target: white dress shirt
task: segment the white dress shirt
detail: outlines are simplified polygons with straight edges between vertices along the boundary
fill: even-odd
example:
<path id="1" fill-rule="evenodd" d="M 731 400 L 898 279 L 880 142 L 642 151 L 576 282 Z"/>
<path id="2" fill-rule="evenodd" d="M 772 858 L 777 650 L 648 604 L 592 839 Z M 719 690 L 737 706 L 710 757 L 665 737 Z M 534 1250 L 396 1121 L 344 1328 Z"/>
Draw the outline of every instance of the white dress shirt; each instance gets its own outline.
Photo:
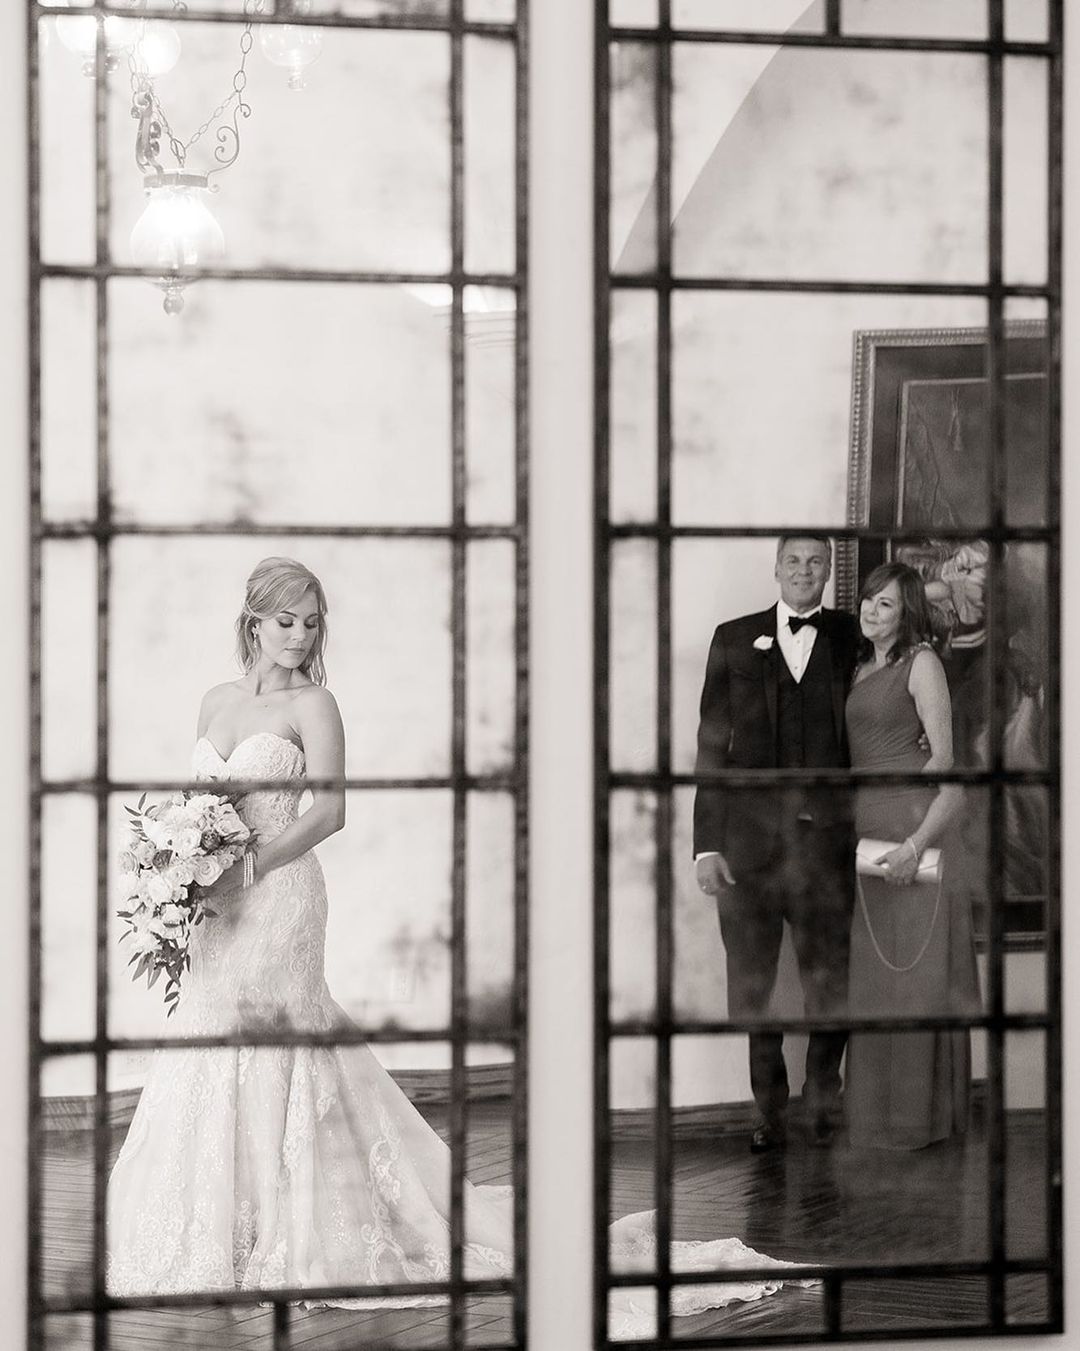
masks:
<path id="1" fill-rule="evenodd" d="M 803 625 L 797 633 L 793 633 L 789 625 L 789 619 L 798 614 L 781 599 L 777 603 L 777 642 L 794 680 L 799 684 L 805 672 L 817 635 L 817 628 L 812 625 Z M 823 608 L 819 605 L 801 618 L 806 618 L 820 613 Z"/>

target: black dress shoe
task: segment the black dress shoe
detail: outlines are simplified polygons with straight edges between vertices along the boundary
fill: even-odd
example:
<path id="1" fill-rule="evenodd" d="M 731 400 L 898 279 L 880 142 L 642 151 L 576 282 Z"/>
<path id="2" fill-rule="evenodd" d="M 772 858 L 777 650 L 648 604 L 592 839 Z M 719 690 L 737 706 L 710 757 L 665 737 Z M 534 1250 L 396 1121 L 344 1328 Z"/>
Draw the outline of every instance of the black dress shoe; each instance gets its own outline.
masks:
<path id="1" fill-rule="evenodd" d="M 836 1134 L 836 1128 L 832 1117 L 827 1114 L 819 1114 L 813 1118 L 810 1136 L 810 1143 L 814 1148 L 827 1149 L 834 1145 Z"/>
<path id="2" fill-rule="evenodd" d="M 774 1149 L 783 1148 L 786 1142 L 786 1134 L 783 1127 L 777 1124 L 762 1121 L 754 1129 L 751 1136 L 749 1148 L 752 1153 L 764 1153 Z"/>

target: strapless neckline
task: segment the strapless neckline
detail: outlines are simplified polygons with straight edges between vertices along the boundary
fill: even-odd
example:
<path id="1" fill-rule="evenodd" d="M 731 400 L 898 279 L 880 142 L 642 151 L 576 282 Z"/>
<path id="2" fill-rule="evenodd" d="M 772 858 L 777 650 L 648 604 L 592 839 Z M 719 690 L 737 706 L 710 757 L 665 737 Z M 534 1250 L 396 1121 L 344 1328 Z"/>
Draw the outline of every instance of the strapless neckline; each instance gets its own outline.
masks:
<path id="1" fill-rule="evenodd" d="M 241 738 L 234 746 L 228 755 L 223 755 L 210 738 L 205 735 L 199 736 L 198 741 L 205 744 L 223 764 L 228 764 L 243 745 L 260 738 L 268 737 L 290 746 L 302 756 L 304 753 L 302 748 L 289 738 L 272 731 L 267 730 L 257 732 Z"/>

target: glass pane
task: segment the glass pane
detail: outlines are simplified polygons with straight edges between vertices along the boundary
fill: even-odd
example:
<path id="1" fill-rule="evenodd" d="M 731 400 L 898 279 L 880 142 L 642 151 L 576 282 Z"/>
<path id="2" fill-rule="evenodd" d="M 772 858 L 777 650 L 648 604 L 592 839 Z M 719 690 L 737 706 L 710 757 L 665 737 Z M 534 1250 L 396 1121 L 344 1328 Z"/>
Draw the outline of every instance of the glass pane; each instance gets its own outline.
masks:
<path id="1" fill-rule="evenodd" d="M 1006 1033 L 1004 1053 L 1005 1069 L 1006 1188 L 1005 1193 L 1006 1253 L 1008 1260 L 1047 1260 L 1048 1254 L 1047 1203 L 1049 1175 L 1046 1088 L 1046 1035 L 1041 1031 Z"/>
<path id="2" fill-rule="evenodd" d="M 611 688 L 611 762 L 617 770 L 648 770 L 656 765 L 657 671 L 657 564 L 656 545 L 648 540 L 617 541 L 612 547 L 610 684 Z"/>
<path id="3" fill-rule="evenodd" d="M 516 127 L 515 116 L 515 45 L 503 40 L 467 37 L 464 46 L 464 160 L 466 180 L 465 207 L 465 267 L 474 272 L 512 272 L 515 265 L 515 171 Z"/>
<path id="4" fill-rule="evenodd" d="M 657 473 L 656 464 L 657 392 L 656 336 L 657 332 L 657 302 L 653 293 L 615 290 L 611 308 L 610 439 L 610 517 L 615 522 L 655 520 L 656 513 Z"/>
<path id="5" fill-rule="evenodd" d="M 513 1343 L 514 1337 L 512 1300 L 507 1296 L 474 1296 L 466 1301 L 466 1346 L 471 1347 L 504 1347 Z"/>
<path id="6" fill-rule="evenodd" d="M 656 103 L 657 53 L 655 44 L 612 43 L 610 54 L 610 256 L 612 269 L 619 273 L 642 273 L 657 267 L 655 180 L 657 165 Z"/>
<path id="7" fill-rule="evenodd" d="M 680 786 L 674 793 L 672 880 L 675 910 L 674 955 L 674 1003 L 676 1016 L 681 1019 L 724 1019 L 727 1009 L 727 979 L 716 902 L 713 897 L 702 894 L 695 876 L 693 834 L 693 809 L 695 789 Z M 740 1056 L 720 1072 L 720 1082 L 741 1085 L 749 1093 L 746 1068 Z M 730 1041 L 722 1041 L 718 1049 L 726 1052 Z M 715 1100 L 723 1101 L 728 1089 Z"/>
<path id="8" fill-rule="evenodd" d="M 41 291 L 41 432 L 42 510 L 45 520 L 88 519 L 96 514 L 97 482 L 96 420 L 97 416 L 95 305 L 93 284 L 58 279 L 44 281 Z"/>
<path id="9" fill-rule="evenodd" d="M 1009 1324 L 1020 1326 L 1032 1326 L 1048 1322 L 1051 1316 L 1050 1289 L 1046 1276 L 1033 1273 L 1006 1276 L 1006 1319 Z"/>
<path id="10" fill-rule="evenodd" d="M 658 23 L 658 0 L 610 0 L 609 7 L 610 23 L 614 26 L 633 26 L 637 27 L 654 26 Z"/>
<path id="11" fill-rule="evenodd" d="M 614 792 L 610 800 L 611 860 L 609 948 L 609 971 L 611 994 L 611 1015 L 614 1020 L 654 1017 L 656 993 L 656 798 L 652 793 Z"/>
<path id="12" fill-rule="evenodd" d="M 1048 122 L 1049 114 L 1048 65 L 1044 59 L 1009 58 L 1004 61 L 1004 178 L 1003 187 L 1004 215 L 1004 280 L 1010 284 L 1045 284 L 1047 275 L 1048 225 Z"/>
<path id="13" fill-rule="evenodd" d="M 42 635 L 42 766 L 45 779 L 59 780 L 93 776 L 96 762 L 96 632 L 97 610 L 96 547 L 92 540 L 45 541 L 42 547 L 42 594 L 41 613 Z"/>
<path id="14" fill-rule="evenodd" d="M 609 1125 L 611 1140 L 611 1204 L 610 1215 L 613 1262 L 617 1252 L 619 1219 L 653 1209 L 655 1201 L 656 1044 L 652 1037 L 620 1038 L 610 1040 Z M 641 1265 L 647 1270 L 654 1264 L 647 1259 Z"/>
<path id="15" fill-rule="evenodd" d="M 42 1266 L 41 1291 L 45 1296 L 88 1300 L 92 1289 L 93 1138 L 94 1064 L 91 1056 L 65 1056 L 46 1060 L 41 1068 L 41 1117 L 38 1160 L 42 1192 L 40 1209 Z M 58 1337 L 57 1346 L 79 1346 L 81 1351 L 92 1344 L 75 1341 L 80 1326 L 70 1324 L 62 1328 L 68 1340 Z"/>
<path id="16" fill-rule="evenodd" d="M 511 1026 L 513 1020 L 515 919 L 515 830 L 513 797 L 500 793 L 475 792 L 468 794 L 466 826 L 466 901 L 467 965 L 470 1031 L 475 1035 L 495 1035 Z"/>
<path id="17" fill-rule="evenodd" d="M 298 39 L 319 30 L 260 28 L 248 66 L 250 119 L 242 119 L 240 160 L 210 180 L 219 189 L 209 206 L 225 237 L 225 265 L 435 272 L 449 269 L 449 38 L 441 33 L 322 30 L 318 59 L 305 67 Z M 160 100 L 180 140 L 189 143 L 195 131 L 230 90 L 239 59 L 239 27 L 185 23 L 183 63 L 154 81 Z M 119 263 L 131 259 L 130 233 L 146 207 L 140 175 L 130 166 L 136 130 L 125 98 L 111 105 L 110 154 L 114 167 L 112 252 Z M 186 172 L 203 173 L 214 169 L 218 132 L 212 129 L 191 146 L 183 164 Z M 312 152 L 333 128 L 335 151 L 331 159 Z M 159 160 L 169 173 L 179 167 L 164 136 Z M 290 80 L 303 82 L 302 93 L 290 87 Z M 230 108 L 221 126 L 233 127 Z"/>
<path id="18" fill-rule="evenodd" d="M 845 1331 L 882 1333 L 883 1325 L 900 1336 L 921 1332 L 927 1335 L 936 1329 L 945 1332 L 986 1325 L 989 1289 L 985 1276 L 945 1276 L 935 1278 L 859 1280 L 844 1286 L 843 1323 Z"/>
<path id="19" fill-rule="evenodd" d="M 823 32 L 823 15 L 820 0 L 810 4 L 807 0 L 672 0 L 672 24 L 678 28 L 765 32 L 781 33 L 790 30 L 801 32 Z"/>
<path id="20" fill-rule="evenodd" d="M 82 71 L 95 37 L 93 19 L 86 16 L 60 16 L 39 21 L 39 82 L 38 105 L 40 132 L 41 255 L 44 262 L 89 264 L 95 257 L 94 80 Z"/>
<path id="21" fill-rule="evenodd" d="M 828 49 L 781 48 L 756 79 L 741 56 L 730 56 L 726 45 L 687 42 L 674 48 L 674 141 L 680 194 L 674 201 L 674 265 L 678 275 L 810 279 L 983 282 L 986 278 L 987 104 L 985 60 L 967 54 Z M 717 109 L 716 88 L 731 90 Z"/>
<path id="22" fill-rule="evenodd" d="M 939 0 L 842 0 L 842 32 L 852 35 L 882 35 L 912 37 L 954 38 L 976 40 L 987 38 L 987 0 L 952 0 L 947 4 L 941 4 Z"/>
<path id="23" fill-rule="evenodd" d="M 42 812 L 41 964 L 42 972 L 41 1035 L 47 1039 L 93 1038 L 95 1021 L 96 880 L 97 873 L 96 804 L 89 795 L 62 794 L 44 797 Z"/>
<path id="24" fill-rule="evenodd" d="M 430 306 L 402 287 L 200 282 L 180 323 L 167 323 L 145 283 L 123 279 L 110 285 L 110 371 L 114 500 L 118 519 L 154 523 L 243 521 L 336 524 L 435 524 L 449 520 L 450 488 L 449 336 L 443 324 L 433 321 Z M 182 416 L 175 414 L 178 379 L 184 387 Z"/>
<path id="25" fill-rule="evenodd" d="M 471 543 L 468 548 L 466 586 L 468 662 L 466 676 L 467 719 L 467 760 L 469 773 L 479 774 L 509 770 L 514 762 L 516 693 L 515 686 L 516 655 L 515 650 L 516 616 L 515 575 L 516 547 L 512 541 L 497 540 Z"/>
<path id="26" fill-rule="evenodd" d="M 985 304 L 977 299 L 894 296 L 830 296 L 686 292 L 673 296 L 673 518 L 681 525 L 768 525 L 783 520 L 839 524 L 849 519 L 849 498 L 861 507 L 860 523 L 868 519 L 867 493 L 885 493 L 885 469 L 864 469 L 867 445 L 886 447 L 877 453 L 895 456 L 900 424 L 897 411 L 902 385 L 920 372 L 905 357 L 888 388 L 880 375 L 885 333 L 871 332 L 865 344 L 875 363 L 874 399 L 869 398 L 870 369 L 856 367 L 856 422 L 853 430 L 852 340 L 858 330 L 959 329 L 985 325 Z M 951 339 L 936 345 L 927 331 L 921 339 L 898 332 L 896 345 L 913 344 L 927 349 L 921 358 L 930 380 L 947 377 L 958 357 Z M 891 388 L 895 421 L 889 434 L 885 404 Z M 983 371 L 981 351 L 971 352 L 977 375 Z M 881 428 L 880 439 L 871 441 L 871 428 Z M 955 346 L 965 343 L 965 334 L 956 334 Z"/>
<path id="27" fill-rule="evenodd" d="M 44 1319 L 45 1351 L 87 1351 L 93 1344 L 92 1316 L 88 1314 L 75 1314 L 71 1315 L 50 1315 Z"/>
<path id="28" fill-rule="evenodd" d="M 1005 30 L 1007 41 L 1047 41 L 1049 21 L 1047 0 L 1005 0 Z"/>
<path id="29" fill-rule="evenodd" d="M 509 289 L 489 287 L 468 287 L 464 288 L 466 460 L 467 464 L 466 507 L 469 524 L 507 524 L 516 518 L 516 330 L 517 322 L 515 294 Z M 444 320 L 449 333 L 449 310 Z"/>
<path id="30" fill-rule="evenodd" d="M 351 776 L 437 776 L 448 772 L 450 725 L 449 548 L 444 542 L 424 540 L 350 540 L 262 537 L 258 539 L 119 539 L 114 546 L 110 694 L 113 773 L 120 778 L 187 776 L 198 708 L 205 689 L 241 674 L 234 658 L 235 622 L 243 601 L 245 580 L 261 557 L 298 555 L 323 582 L 329 605 L 327 621 L 329 686 L 337 695 L 346 734 L 346 772 Z"/>

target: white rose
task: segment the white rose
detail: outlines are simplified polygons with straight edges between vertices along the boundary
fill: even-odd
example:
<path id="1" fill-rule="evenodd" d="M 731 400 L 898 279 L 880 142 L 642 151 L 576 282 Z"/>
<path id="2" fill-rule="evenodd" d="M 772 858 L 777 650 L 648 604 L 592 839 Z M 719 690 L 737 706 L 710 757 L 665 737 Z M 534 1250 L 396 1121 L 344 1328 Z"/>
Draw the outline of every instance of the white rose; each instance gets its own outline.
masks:
<path id="1" fill-rule="evenodd" d="M 151 901 L 158 907 L 174 901 L 174 887 L 166 877 L 160 874 L 151 874 L 148 883 L 148 891 Z"/>
<path id="2" fill-rule="evenodd" d="M 752 645 L 755 650 L 762 652 L 768 652 L 773 647 L 775 640 L 772 635 L 762 634 L 755 639 Z"/>
<path id="3" fill-rule="evenodd" d="M 173 841 L 173 849 L 183 858 L 190 858 L 201 846 L 201 833 L 196 827 L 188 825 L 180 827 L 174 832 Z"/>
<path id="4" fill-rule="evenodd" d="M 123 874 L 133 874 L 137 872 L 138 868 L 138 862 L 134 854 L 131 850 L 124 850 L 119 854 L 118 864 L 120 869 Z"/>
<path id="5" fill-rule="evenodd" d="M 163 938 L 168 936 L 167 927 L 159 918 L 153 918 L 148 921 L 147 926 L 149 933 L 159 938 Z"/>
<path id="6" fill-rule="evenodd" d="M 168 822 L 148 818 L 145 823 L 145 833 L 151 846 L 150 857 L 159 849 L 170 847 L 173 828 Z"/>
<path id="7" fill-rule="evenodd" d="M 170 927 L 183 925 L 184 919 L 184 912 L 177 904 L 169 904 L 163 907 L 160 918 L 163 924 Z"/>
<path id="8" fill-rule="evenodd" d="M 191 860 L 195 882 L 203 886 L 208 886 L 215 882 L 222 874 L 223 870 L 222 865 L 215 856 L 211 855 L 197 857 Z"/>
<path id="9" fill-rule="evenodd" d="M 150 865 L 156 852 L 155 846 L 148 840 L 140 840 L 132 846 L 132 852 L 140 867 L 145 867 Z"/>
<path id="10" fill-rule="evenodd" d="M 181 888 L 191 884 L 194 879 L 194 872 L 191 859 L 175 859 L 165 870 L 164 874 L 176 888 Z"/>

